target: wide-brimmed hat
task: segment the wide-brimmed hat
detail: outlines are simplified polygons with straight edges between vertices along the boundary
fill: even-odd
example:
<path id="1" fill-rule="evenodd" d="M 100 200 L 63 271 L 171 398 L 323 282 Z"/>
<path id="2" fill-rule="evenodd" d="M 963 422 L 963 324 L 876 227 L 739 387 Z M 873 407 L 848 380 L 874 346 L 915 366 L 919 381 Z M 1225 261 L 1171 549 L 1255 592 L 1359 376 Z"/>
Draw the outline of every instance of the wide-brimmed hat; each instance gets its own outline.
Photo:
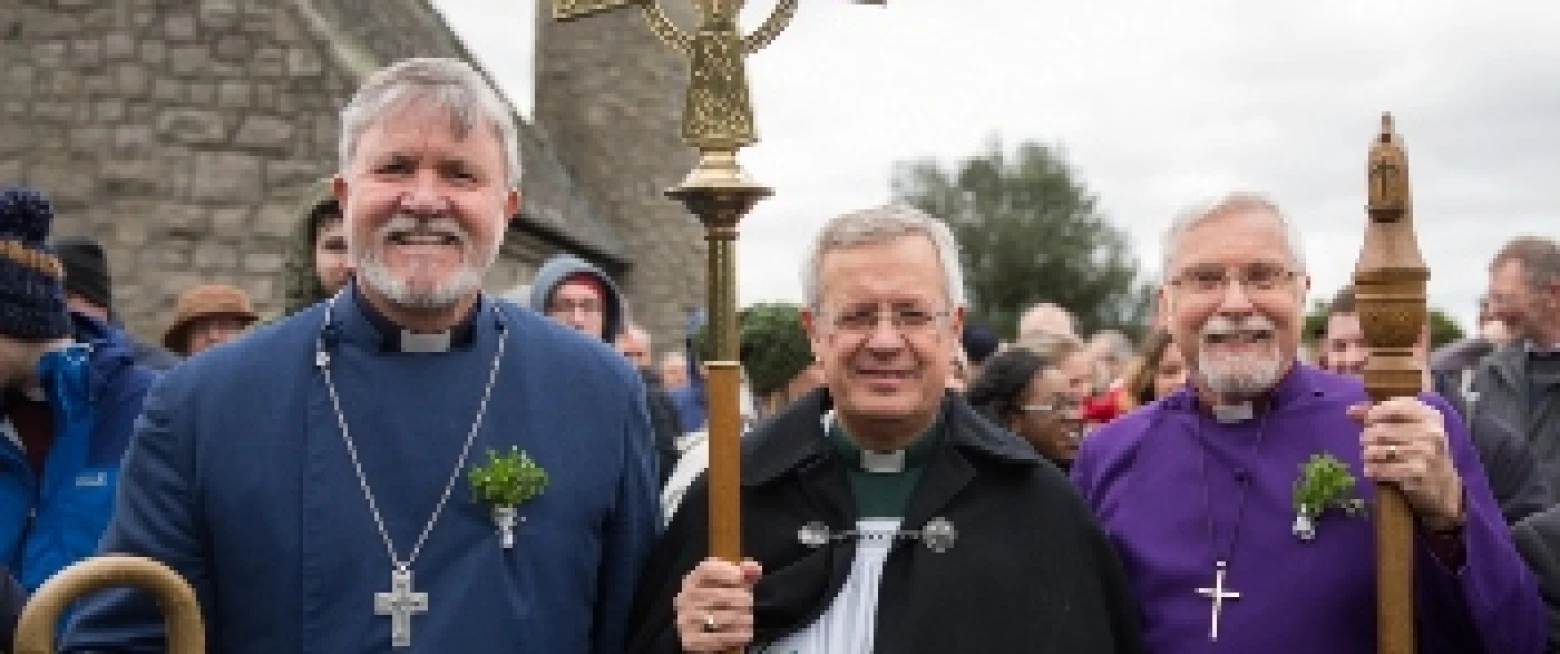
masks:
<path id="1" fill-rule="evenodd" d="M 226 284 L 208 284 L 189 288 L 177 298 L 175 319 L 163 337 L 163 343 L 168 349 L 181 352 L 185 349 L 189 329 L 197 320 L 215 317 L 233 317 L 244 321 L 246 325 L 257 321 L 258 315 L 254 312 L 249 296 L 242 290 Z"/>

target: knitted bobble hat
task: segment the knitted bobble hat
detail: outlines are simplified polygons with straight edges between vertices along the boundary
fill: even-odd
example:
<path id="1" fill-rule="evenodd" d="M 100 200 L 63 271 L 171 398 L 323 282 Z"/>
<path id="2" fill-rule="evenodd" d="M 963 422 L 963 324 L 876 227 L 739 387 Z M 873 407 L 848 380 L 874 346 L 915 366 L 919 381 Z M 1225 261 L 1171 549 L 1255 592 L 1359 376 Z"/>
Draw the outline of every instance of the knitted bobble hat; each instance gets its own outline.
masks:
<path id="1" fill-rule="evenodd" d="M 54 212 L 49 203 L 39 192 L 13 185 L 0 191 L 0 334 L 22 340 L 47 340 L 67 336 L 70 330 L 62 283 L 63 267 L 47 243 Z"/>

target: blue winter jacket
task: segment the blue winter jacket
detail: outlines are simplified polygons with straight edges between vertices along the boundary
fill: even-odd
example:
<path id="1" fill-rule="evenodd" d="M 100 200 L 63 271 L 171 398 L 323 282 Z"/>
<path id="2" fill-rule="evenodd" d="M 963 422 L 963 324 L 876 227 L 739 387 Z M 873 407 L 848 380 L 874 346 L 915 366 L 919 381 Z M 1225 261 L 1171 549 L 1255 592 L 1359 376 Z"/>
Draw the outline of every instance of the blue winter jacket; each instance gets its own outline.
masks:
<path id="1" fill-rule="evenodd" d="M 78 343 L 42 356 L 37 366 L 54 418 L 55 439 L 47 456 L 42 477 L 31 466 L 8 419 L 3 422 L 4 438 L 0 438 L 0 557 L 30 593 L 57 571 L 94 553 L 112 512 L 119 468 L 144 397 L 159 375 L 134 363 L 131 346 L 121 333 L 90 317 L 72 314 Z"/>

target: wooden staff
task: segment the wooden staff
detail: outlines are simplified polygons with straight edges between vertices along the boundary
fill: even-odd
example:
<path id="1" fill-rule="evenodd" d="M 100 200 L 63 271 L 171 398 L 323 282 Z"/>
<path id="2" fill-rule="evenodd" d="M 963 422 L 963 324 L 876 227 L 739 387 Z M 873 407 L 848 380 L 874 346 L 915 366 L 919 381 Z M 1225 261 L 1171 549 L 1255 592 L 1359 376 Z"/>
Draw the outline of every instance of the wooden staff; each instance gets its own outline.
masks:
<path id="1" fill-rule="evenodd" d="M 1381 131 L 1370 148 L 1367 171 L 1368 185 L 1368 222 L 1360 257 L 1353 275 L 1362 330 L 1371 353 L 1364 374 L 1366 390 L 1374 403 L 1397 397 L 1416 397 L 1423 388 L 1423 370 L 1414 356 L 1414 345 L 1426 323 L 1426 286 L 1430 274 L 1419 249 L 1413 225 L 1406 156 L 1389 114 L 1382 114 Z M 1377 483 L 1375 511 L 1378 585 L 1378 654 L 1414 654 L 1413 517 L 1405 495 L 1395 486 Z"/>

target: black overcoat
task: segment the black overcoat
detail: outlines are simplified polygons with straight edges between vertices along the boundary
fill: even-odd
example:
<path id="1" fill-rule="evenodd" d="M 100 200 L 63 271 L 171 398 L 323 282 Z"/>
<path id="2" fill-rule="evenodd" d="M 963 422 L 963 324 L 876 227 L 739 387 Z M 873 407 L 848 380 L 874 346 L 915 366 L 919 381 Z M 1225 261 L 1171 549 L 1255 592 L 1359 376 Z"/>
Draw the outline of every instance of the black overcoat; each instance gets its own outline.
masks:
<path id="1" fill-rule="evenodd" d="M 875 649 L 879 653 L 1020 652 L 1075 654 L 1142 652 L 1136 607 L 1114 551 L 1068 480 L 1022 441 L 978 416 L 962 398 L 949 394 L 941 406 L 943 434 L 909 502 L 901 529 L 920 529 L 934 517 L 951 521 L 958 534 L 952 548 L 938 553 L 916 540 L 900 540 L 893 546 L 883 569 L 876 626 Z M 742 478 L 743 555 L 761 562 L 765 573 L 755 588 L 755 643 L 765 644 L 810 625 L 827 608 L 851 569 L 855 543 L 847 541 L 812 549 L 798 542 L 798 529 L 817 520 L 837 531 L 852 528 L 856 517 L 844 463 L 825 437 L 821 419 L 831 402 L 822 388 L 795 403 L 744 439 Z M 696 481 L 643 572 L 630 625 L 629 653 L 680 653 L 673 603 L 684 575 L 707 555 L 707 485 L 704 477 Z"/>

